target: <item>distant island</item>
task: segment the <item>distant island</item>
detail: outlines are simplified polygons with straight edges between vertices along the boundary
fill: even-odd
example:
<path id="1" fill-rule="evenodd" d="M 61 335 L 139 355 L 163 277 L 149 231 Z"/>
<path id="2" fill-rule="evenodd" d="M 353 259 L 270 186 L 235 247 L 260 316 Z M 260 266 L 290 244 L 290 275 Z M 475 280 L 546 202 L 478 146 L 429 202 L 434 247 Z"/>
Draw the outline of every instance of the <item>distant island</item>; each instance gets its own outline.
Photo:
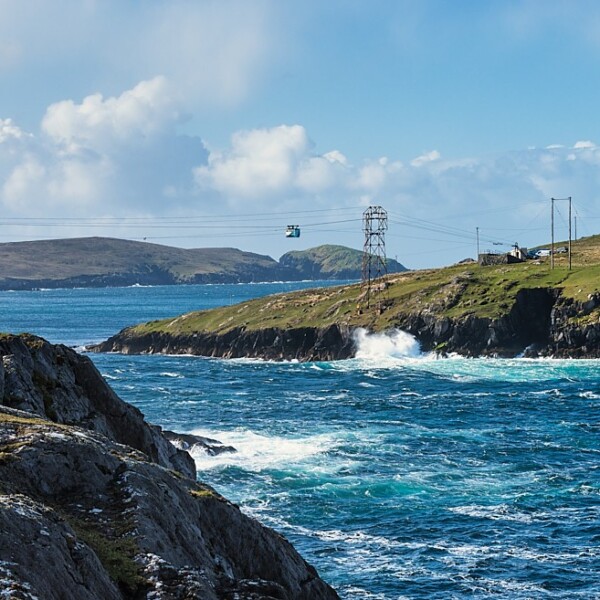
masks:
<path id="1" fill-rule="evenodd" d="M 381 282 L 383 310 L 366 305 L 364 291 L 360 284 L 282 294 L 130 327 L 92 349 L 130 353 L 181 353 L 223 357 L 255 357 L 276 360 L 332 360 L 353 357 L 356 351 L 356 332 L 360 327 L 373 333 L 401 329 L 415 335 L 423 350 L 444 354 L 455 353 L 467 356 L 543 356 L 600 359 L 600 235 L 573 242 L 573 268 L 569 271 L 567 254 L 556 255 L 553 270 L 548 257 L 519 263 L 484 266 L 471 262 L 448 267 L 389 275 Z"/>
<path id="2" fill-rule="evenodd" d="M 218 283 L 236 283 L 332 279 L 360 279 L 363 253 L 359 250 L 333 245 L 325 245 L 303 251 L 284 253 L 279 262 L 268 256 L 243 251 L 233 248 L 209 248 L 185 249 L 144 242 L 102 237 L 91 237 L 40 241 L 0 243 L 0 290 L 29 290 L 39 288 L 106 287 L 140 285 L 164 285 Z M 394 260 L 388 260 L 389 273 L 405 272 L 407 268 Z"/>

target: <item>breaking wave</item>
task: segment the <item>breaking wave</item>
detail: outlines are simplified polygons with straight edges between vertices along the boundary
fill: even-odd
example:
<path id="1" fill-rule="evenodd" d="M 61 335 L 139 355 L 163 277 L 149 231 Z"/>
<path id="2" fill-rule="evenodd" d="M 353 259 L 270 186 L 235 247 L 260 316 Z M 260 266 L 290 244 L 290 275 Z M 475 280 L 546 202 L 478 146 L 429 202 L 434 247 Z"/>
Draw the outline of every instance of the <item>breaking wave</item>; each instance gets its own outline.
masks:
<path id="1" fill-rule="evenodd" d="M 356 358 L 373 360 L 389 358 L 417 358 L 421 356 L 421 349 L 419 343 L 413 335 L 398 329 L 382 333 L 369 333 L 366 329 L 360 328 L 355 333 L 355 342 L 357 347 Z"/>

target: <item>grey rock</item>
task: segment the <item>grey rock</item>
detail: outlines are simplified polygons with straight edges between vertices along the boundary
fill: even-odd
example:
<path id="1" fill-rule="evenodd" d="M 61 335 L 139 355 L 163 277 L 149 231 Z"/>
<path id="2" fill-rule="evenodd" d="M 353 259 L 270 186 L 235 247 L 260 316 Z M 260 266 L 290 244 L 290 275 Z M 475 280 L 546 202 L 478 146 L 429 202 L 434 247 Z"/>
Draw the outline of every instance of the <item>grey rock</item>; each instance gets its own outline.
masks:
<path id="1" fill-rule="evenodd" d="M 238 599 L 333 600 L 339 597 L 280 535 L 247 516 L 211 488 L 196 481 L 191 456 L 168 442 L 161 429 L 147 424 L 138 410 L 122 402 L 103 380 L 89 359 L 63 346 L 54 346 L 34 336 L 1 336 L 0 353 L 4 367 L 0 369 L 0 575 L 2 597 L 17 600 L 174 599 Z M 207 445 L 219 446 L 215 440 L 206 440 Z"/>
<path id="2" fill-rule="evenodd" d="M 1 506 L 0 521 L 0 564 L 17 564 L 11 571 L 18 583 L 40 599 L 85 598 L 178 598 L 275 598 L 306 600 L 336 599 L 337 595 L 298 554 L 284 538 L 250 518 L 212 489 L 149 461 L 143 453 L 115 442 L 96 432 L 50 422 L 19 411 L 0 408 L 0 448 L 5 449 L 0 456 Z M 13 518 L 20 510 L 27 519 Z M 52 570 L 52 576 L 45 578 L 43 572 Z"/>
<path id="3" fill-rule="evenodd" d="M 222 334 L 198 333 L 187 335 L 174 336 L 161 333 L 138 335 L 128 328 L 104 342 L 87 348 L 93 352 L 119 352 L 127 354 L 161 353 L 172 354 L 184 354 L 228 358 L 250 357 L 271 360 L 326 361 L 353 357 L 356 349 L 352 330 L 346 326 L 334 324 L 327 327 L 303 327 L 292 329 L 269 328 L 255 331 L 248 331 L 243 328 L 235 328 Z"/>
<path id="4" fill-rule="evenodd" d="M 63 345 L 53 345 L 38 337 L 27 335 L 18 336 L 5 335 L 0 338 L 0 355 L 4 367 L 3 390 L 0 404 L 46 417 L 58 423 L 76 425 L 102 433 L 114 441 L 131 446 L 145 453 L 150 459 L 164 466 L 178 470 L 189 477 L 195 478 L 196 472 L 194 462 L 188 454 L 176 448 L 162 435 L 160 429 L 146 423 L 141 412 L 136 408 L 122 401 L 107 384 L 90 359 Z"/>
<path id="5" fill-rule="evenodd" d="M 163 430 L 162 433 L 176 448 L 190 452 L 200 447 L 206 454 L 213 456 L 225 453 L 233 453 L 237 452 L 236 448 L 225 445 L 219 441 L 214 439 L 187 433 L 180 433 L 167 430 Z"/>

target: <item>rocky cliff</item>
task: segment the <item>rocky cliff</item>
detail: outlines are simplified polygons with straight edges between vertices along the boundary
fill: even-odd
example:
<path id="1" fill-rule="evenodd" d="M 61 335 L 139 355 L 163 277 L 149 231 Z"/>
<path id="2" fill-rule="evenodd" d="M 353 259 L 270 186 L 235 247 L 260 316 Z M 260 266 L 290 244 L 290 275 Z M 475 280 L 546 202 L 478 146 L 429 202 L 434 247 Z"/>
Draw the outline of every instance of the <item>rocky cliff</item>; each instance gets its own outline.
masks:
<path id="1" fill-rule="evenodd" d="M 147 424 L 138 410 L 122 402 L 106 384 L 89 359 L 65 347 L 54 346 L 34 336 L 3 336 L 0 340 L 0 576 L 3 598 L 75 600 L 142 598 L 165 599 L 332 599 L 338 596 L 280 535 L 247 517 L 214 490 L 196 481 L 193 462 L 187 453 L 176 449 L 163 435 L 160 429 Z"/>
<path id="2" fill-rule="evenodd" d="M 417 310 L 399 311 L 388 317 L 388 329 L 399 328 L 417 337 L 423 351 L 435 351 L 441 354 L 455 353 L 466 356 L 492 356 L 511 357 L 516 355 L 591 358 L 600 358 L 600 294 L 590 295 L 584 303 L 561 297 L 560 290 L 553 288 L 520 289 L 515 295 L 512 305 L 500 316 L 492 318 L 469 313 L 453 317 L 449 316 L 435 303 L 426 304 Z M 227 358 L 249 357 L 277 360 L 324 361 L 350 358 L 356 353 L 355 328 L 345 323 L 334 323 L 318 327 L 267 327 L 255 329 L 236 327 L 220 332 L 171 333 L 167 331 L 147 331 L 134 327 L 125 329 L 106 341 L 90 349 L 101 352 L 190 354 Z"/>
<path id="3" fill-rule="evenodd" d="M 128 329 L 89 349 L 96 352 L 120 352 L 126 354 L 160 353 L 173 354 L 187 354 L 225 358 L 260 358 L 270 360 L 328 361 L 349 358 L 354 355 L 355 347 L 351 329 L 343 326 L 332 325 L 324 328 L 307 327 L 291 329 L 270 328 L 257 330 L 247 330 L 243 328 L 234 328 L 223 334 L 203 333 L 202 332 L 186 335 L 172 335 L 168 333 L 150 333 L 139 335 L 132 329 Z"/>

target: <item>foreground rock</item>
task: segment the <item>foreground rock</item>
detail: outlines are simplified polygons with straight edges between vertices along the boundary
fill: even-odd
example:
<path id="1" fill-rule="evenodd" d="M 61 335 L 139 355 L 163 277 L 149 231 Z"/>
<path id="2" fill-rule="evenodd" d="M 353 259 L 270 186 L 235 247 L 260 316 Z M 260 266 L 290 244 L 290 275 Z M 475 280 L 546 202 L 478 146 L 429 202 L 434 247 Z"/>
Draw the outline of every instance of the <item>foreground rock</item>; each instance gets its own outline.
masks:
<path id="1" fill-rule="evenodd" d="M 0 576 L 3 598 L 69 600 L 142 598 L 165 599 L 335 599 L 337 595 L 280 535 L 247 517 L 214 490 L 190 477 L 189 455 L 174 448 L 158 429 L 146 424 L 137 410 L 121 402 L 103 381 L 89 360 L 62 346 L 53 346 L 35 337 L 4 336 L 0 345 L 2 363 L 0 421 Z M 122 443 L 130 437 L 137 445 Z"/>
<path id="2" fill-rule="evenodd" d="M 162 434 L 160 428 L 146 423 L 141 412 L 136 408 L 122 401 L 106 383 L 92 362 L 87 358 L 64 346 L 51 344 L 40 338 L 28 335 L 2 335 L 0 339 L 0 404 L 46 418 L 61 424 L 75 425 L 96 431 L 116 442 L 130 446 L 142 452 L 151 460 L 162 466 L 176 470 L 188 477 L 195 477 L 195 464 L 189 455 L 173 446 Z"/>

